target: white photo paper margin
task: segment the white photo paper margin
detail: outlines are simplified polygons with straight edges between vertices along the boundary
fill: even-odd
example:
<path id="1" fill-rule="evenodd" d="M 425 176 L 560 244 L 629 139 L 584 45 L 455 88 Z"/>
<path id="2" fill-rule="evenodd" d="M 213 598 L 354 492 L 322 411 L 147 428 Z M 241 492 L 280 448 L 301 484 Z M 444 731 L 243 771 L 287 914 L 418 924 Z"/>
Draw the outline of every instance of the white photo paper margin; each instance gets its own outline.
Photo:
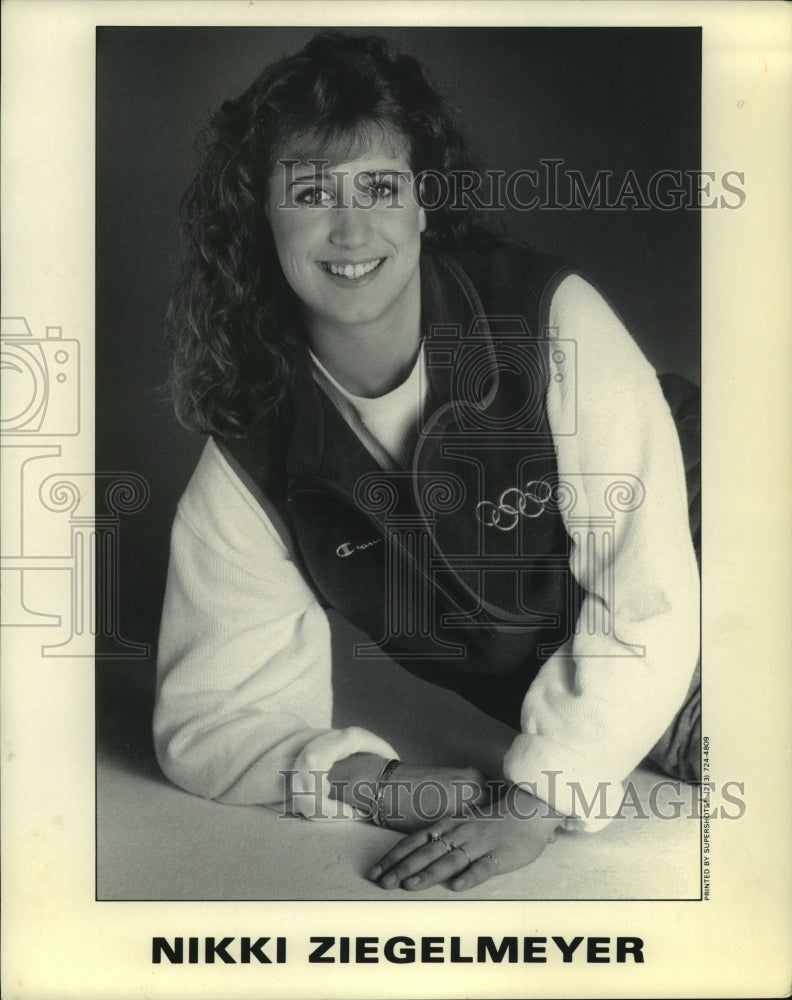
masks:
<path id="1" fill-rule="evenodd" d="M 460 903 L 387 904 L 254 902 L 96 903 L 94 861 L 94 662 L 77 655 L 42 656 L 40 629 L 10 626 L 20 605 L 13 583 L 3 593 L 3 997 L 178 997 L 525 996 L 782 995 L 790 989 L 790 809 L 789 460 L 789 275 L 792 271 L 789 178 L 792 174 L 789 95 L 792 82 L 792 16 L 783 4 L 402 3 L 393 8 L 339 3 L 107 3 L 10 0 L 4 4 L 2 117 L 3 315 L 24 317 L 47 365 L 61 351 L 68 385 L 79 384 L 77 416 L 66 401 L 41 453 L 24 452 L 27 442 L 3 442 L 3 553 L 13 581 L 14 558 L 49 558 L 52 613 L 70 614 L 65 575 L 77 571 L 64 559 L 81 525 L 55 536 L 47 519 L 39 527 L 22 471 L 25 461 L 58 456 L 58 472 L 79 483 L 93 472 L 94 189 L 95 35 L 96 25 L 273 24 L 344 26 L 386 19 L 401 25 L 703 25 L 703 170 L 744 172 L 746 201 L 739 211 L 702 213 L 702 336 L 705 443 L 703 640 L 707 659 L 705 728 L 719 777 L 745 781 L 746 812 L 737 823 L 711 825 L 714 890 L 708 902 L 488 903 L 484 928 L 481 908 Z M 151 935 L 246 934 L 265 923 L 268 933 L 303 940 L 308 910 L 312 923 L 338 935 L 379 934 L 641 934 L 647 943 L 645 964 L 559 966 L 488 965 L 308 966 L 303 948 L 283 967 L 153 966 Z M 82 529 L 92 521 L 92 485 L 83 494 L 50 495 L 50 503 L 78 503 Z M 124 486 L 134 507 L 136 484 Z"/>

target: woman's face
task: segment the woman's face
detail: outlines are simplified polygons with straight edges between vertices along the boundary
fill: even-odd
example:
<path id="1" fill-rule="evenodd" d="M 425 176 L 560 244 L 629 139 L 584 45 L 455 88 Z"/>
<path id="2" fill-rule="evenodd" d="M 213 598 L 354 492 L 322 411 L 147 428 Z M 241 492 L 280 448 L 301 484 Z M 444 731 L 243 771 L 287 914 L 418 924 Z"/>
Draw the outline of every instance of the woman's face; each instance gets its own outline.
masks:
<path id="1" fill-rule="evenodd" d="M 425 213 L 415 199 L 413 177 L 405 152 L 397 152 L 384 141 L 354 160 L 333 164 L 316 159 L 305 162 L 281 158 L 269 182 L 267 212 L 283 274 L 302 305 L 308 333 L 390 321 L 396 316 L 412 284 L 419 281 L 420 236 L 426 225 Z"/>

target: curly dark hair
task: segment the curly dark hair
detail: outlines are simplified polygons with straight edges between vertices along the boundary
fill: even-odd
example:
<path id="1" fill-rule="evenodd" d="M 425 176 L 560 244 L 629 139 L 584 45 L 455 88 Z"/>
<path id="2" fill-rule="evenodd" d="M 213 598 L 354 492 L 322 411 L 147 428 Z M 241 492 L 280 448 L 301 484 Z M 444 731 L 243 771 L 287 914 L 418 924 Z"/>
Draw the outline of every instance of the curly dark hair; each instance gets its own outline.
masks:
<path id="1" fill-rule="evenodd" d="M 189 428 L 222 436 L 243 436 L 283 401 L 288 389 L 300 335 L 294 298 L 281 272 L 264 207 L 268 180 L 281 156 L 329 151 L 348 160 L 370 140 L 372 127 L 404 138 L 412 172 L 441 178 L 474 165 L 448 102 L 431 87 L 417 59 L 397 52 L 378 36 L 357 37 L 333 31 L 317 34 L 301 52 L 268 66 L 239 98 L 224 102 L 204 133 L 201 163 L 182 200 L 183 258 L 181 273 L 167 316 L 167 327 L 175 349 L 170 385 L 179 421 Z M 422 239 L 428 244 L 454 252 L 478 230 L 471 208 L 463 210 L 427 197 L 427 227 Z"/>

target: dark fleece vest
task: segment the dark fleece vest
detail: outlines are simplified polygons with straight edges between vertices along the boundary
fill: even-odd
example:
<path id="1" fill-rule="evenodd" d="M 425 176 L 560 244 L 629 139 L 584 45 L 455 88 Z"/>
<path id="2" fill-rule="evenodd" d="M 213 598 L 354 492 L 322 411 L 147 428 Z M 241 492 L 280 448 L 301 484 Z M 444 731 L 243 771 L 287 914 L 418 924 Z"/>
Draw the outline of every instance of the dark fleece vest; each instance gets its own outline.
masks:
<path id="1" fill-rule="evenodd" d="M 421 321 L 429 386 L 410 466 L 404 470 L 383 471 L 314 380 L 307 350 L 298 359 L 288 400 L 279 417 L 245 438 L 220 442 L 277 509 L 289 529 L 301 570 L 323 606 L 334 608 L 373 639 L 353 651 L 361 660 L 390 656 L 414 674 L 459 693 L 494 717 L 518 728 L 522 699 L 542 663 L 574 633 L 583 594 L 569 567 L 571 541 L 561 519 L 555 450 L 544 406 L 552 358 L 557 364 L 571 347 L 554 338 L 547 326 L 551 294 L 570 271 L 562 264 L 511 241 L 491 241 L 457 259 L 425 250 L 421 262 Z M 697 496 L 697 446 L 682 435 L 689 489 Z M 678 380 L 665 388 L 679 427 L 688 395 Z"/>
<path id="2" fill-rule="evenodd" d="M 495 717 L 517 727 L 523 696 L 544 660 L 573 633 L 582 594 L 569 568 L 570 544 L 556 503 L 557 460 L 544 406 L 552 352 L 563 353 L 563 345 L 547 336 L 547 313 L 554 288 L 568 271 L 562 264 L 513 242 L 488 242 L 459 260 L 427 250 L 421 259 L 421 320 L 429 385 L 410 469 L 383 471 L 314 380 L 307 350 L 295 370 L 286 416 L 256 434 L 221 442 L 276 507 L 290 529 L 302 571 L 325 607 L 333 607 L 374 640 L 355 649 L 357 658 L 391 657 L 418 676 L 454 690 Z"/>

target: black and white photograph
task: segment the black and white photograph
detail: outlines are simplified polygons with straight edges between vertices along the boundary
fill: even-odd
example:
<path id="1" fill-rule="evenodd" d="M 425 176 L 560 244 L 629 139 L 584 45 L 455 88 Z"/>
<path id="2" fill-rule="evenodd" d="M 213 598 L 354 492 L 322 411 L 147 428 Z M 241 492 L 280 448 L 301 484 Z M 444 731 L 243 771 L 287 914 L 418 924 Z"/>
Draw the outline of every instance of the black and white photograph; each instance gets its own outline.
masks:
<path id="1" fill-rule="evenodd" d="M 778 4 L 757 4 L 766 16 L 717 17 L 724 5 L 434 4 L 407 3 L 391 14 L 350 4 L 45 3 L 51 24 L 13 0 L 4 41 L 2 382 L 3 546 L 4 894 L 22 915 L 5 929 L 5 997 L 55 996 L 59 982 L 78 994 L 177 996 L 526 996 L 526 966 L 541 980 L 528 995 L 706 994 L 717 961 L 717 995 L 754 995 L 736 973 L 764 936 L 779 958 L 762 975 L 780 983 L 789 965 L 776 885 L 789 885 L 780 832 L 766 820 L 771 789 L 788 777 L 789 640 L 779 618 L 789 531 L 776 488 L 783 381 L 787 236 L 770 225 L 790 210 L 777 185 L 792 152 L 782 90 L 790 75 Z M 54 940 L 50 969 L 31 974 L 33 926 Z M 734 502 L 746 489 L 756 504 L 747 524 Z M 759 351 L 756 324 L 772 333 Z"/>
<path id="2" fill-rule="evenodd" d="M 125 658 L 114 634 L 97 662 L 98 898 L 373 899 L 385 890 L 504 899 L 700 898 L 701 770 L 698 549 L 700 538 L 700 202 L 716 199 L 736 209 L 744 195 L 739 176 L 708 179 L 700 165 L 701 31 L 696 28 L 297 30 L 98 28 L 97 38 L 97 471 L 128 465 L 148 484 L 149 504 L 121 525 L 116 581 L 120 634 L 152 650 L 146 662 Z M 636 873 L 636 858 L 648 851 L 664 862 Z M 129 826 L 144 815 L 143 831 L 128 845 Z M 251 861 L 250 841 L 267 845 Z"/>

